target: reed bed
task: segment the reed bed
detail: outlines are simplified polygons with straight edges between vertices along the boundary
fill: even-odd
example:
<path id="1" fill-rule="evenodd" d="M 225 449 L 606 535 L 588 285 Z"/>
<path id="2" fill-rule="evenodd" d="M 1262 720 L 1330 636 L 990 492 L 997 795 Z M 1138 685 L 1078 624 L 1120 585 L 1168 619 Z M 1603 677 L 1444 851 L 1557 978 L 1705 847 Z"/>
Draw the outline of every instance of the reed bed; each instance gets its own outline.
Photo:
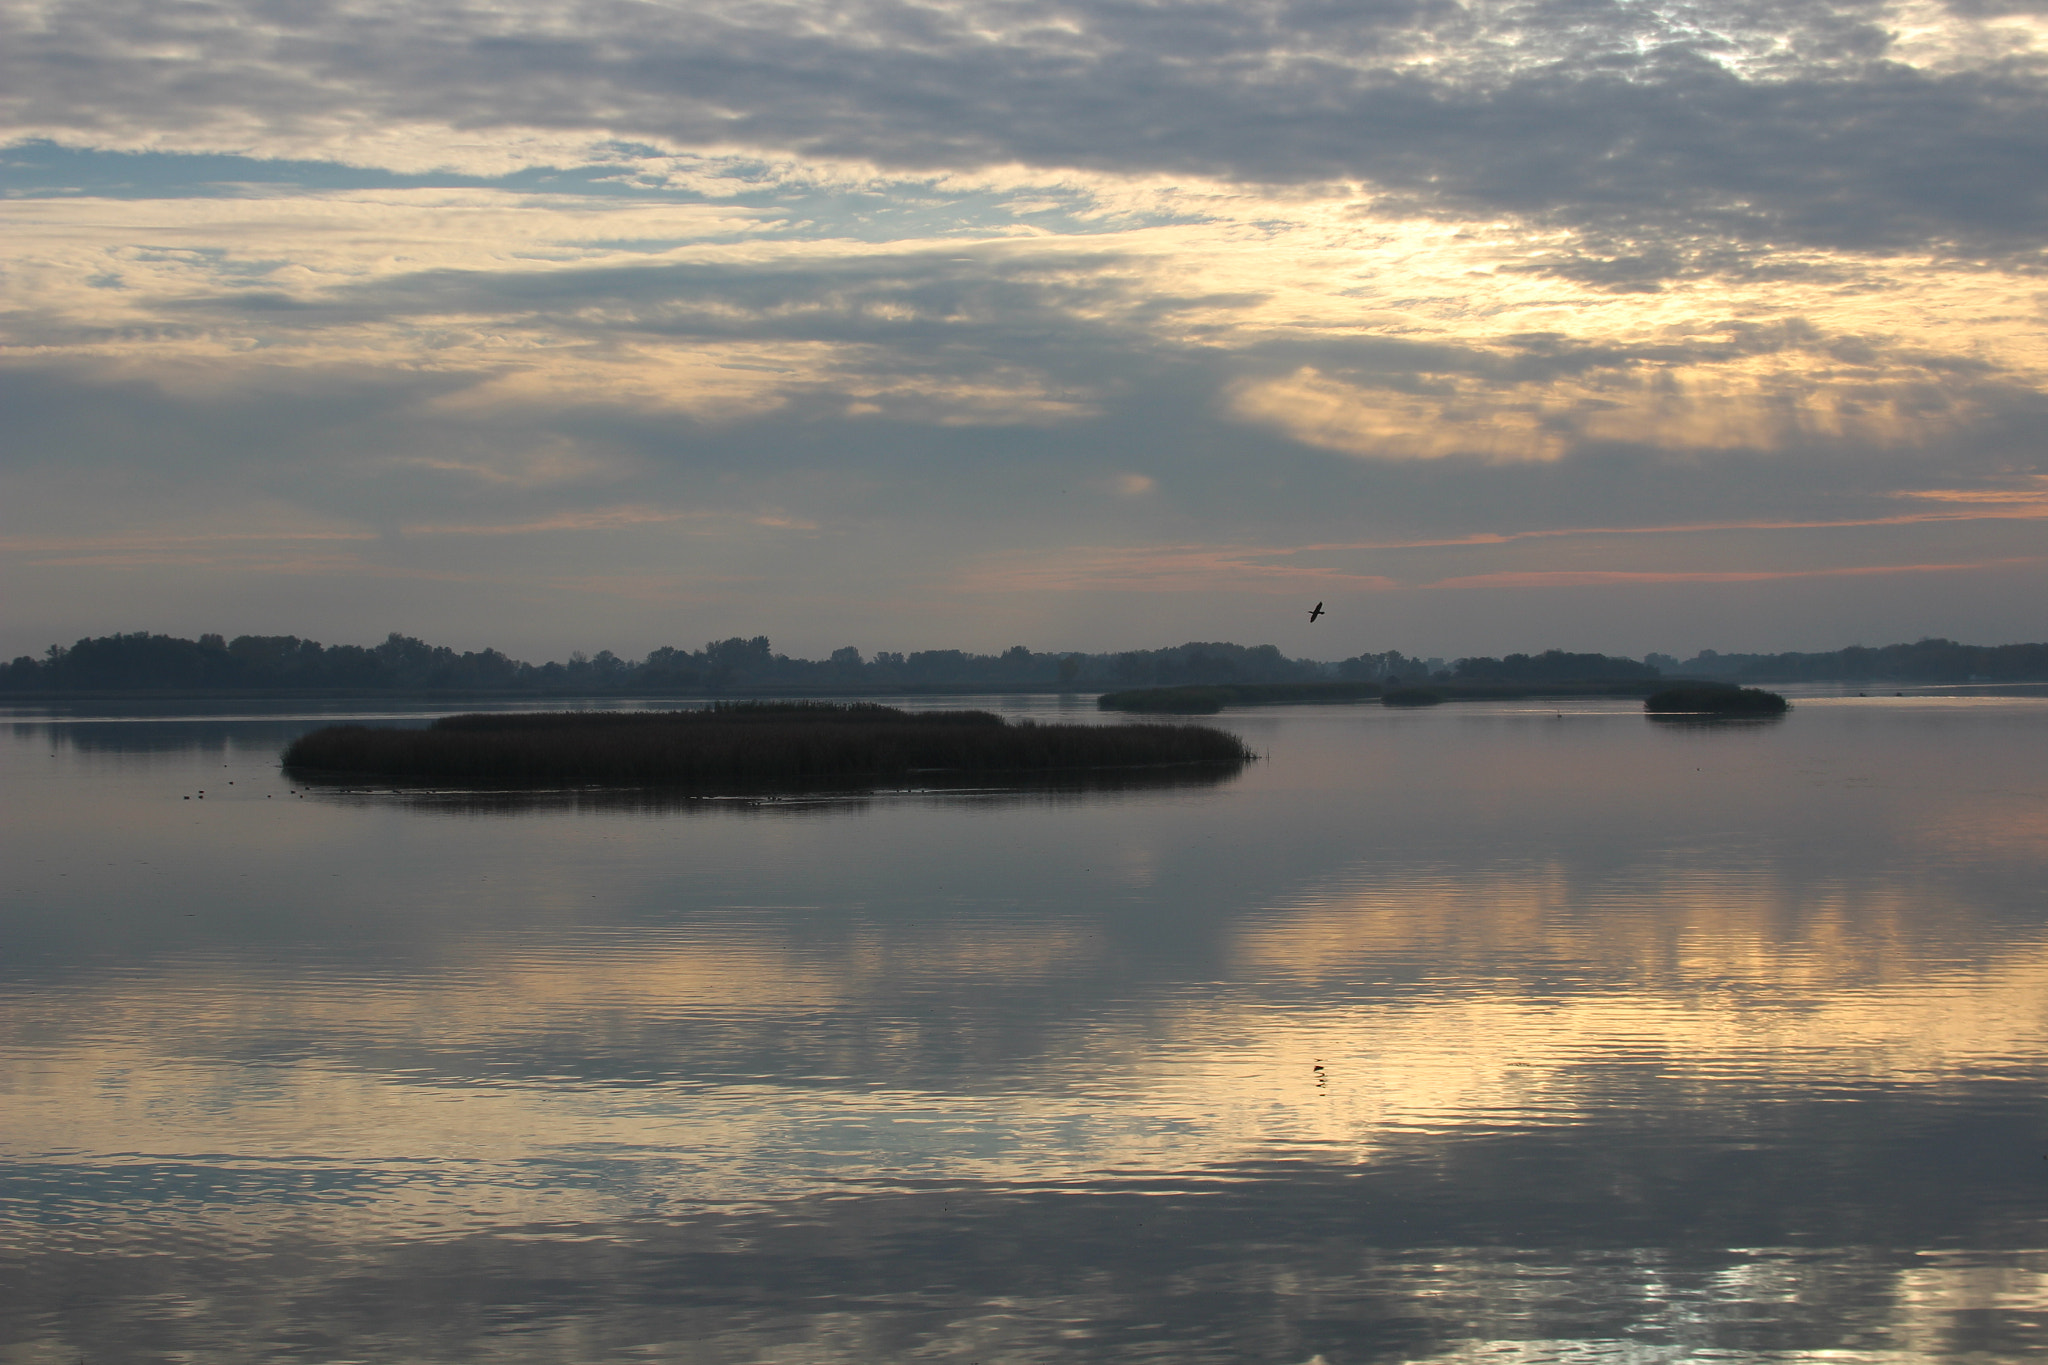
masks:
<path id="1" fill-rule="evenodd" d="M 1204 765 L 1240 766 L 1253 756 L 1236 737 L 1204 726 L 1163 724 L 1089 725 L 1013 722 L 979 711 L 909 713 L 872 704 L 784 703 L 724 706 L 700 711 L 507 713 L 451 716 L 424 730 L 344 725 L 314 731 L 293 742 L 282 759 L 293 773 L 512 787 L 603 786 L 733 792 L 909 779 L 919 775 L 1013 774 L 1028 777 L 1098 769 Z"/>
<path id="2" fill-rule="evenodd" d="M 1423 687 L 1398 687 L 1387 690 L 1381 697 L 1382 705 L 1392 707 L 1424 707 L 1438 705 L 1446 699 L 1444 693 L 1438 689 Z"/>
<path id="3" fill-rule="evenodd" d="M 1719 685 L 1672 687 L 1646 697 L 1644 709 L 1653 715 L 1674 716 L 1763 716 L 1782 715 L 1790 709 L 1790 704 L 1782 695 L 1761 689 Z"/>

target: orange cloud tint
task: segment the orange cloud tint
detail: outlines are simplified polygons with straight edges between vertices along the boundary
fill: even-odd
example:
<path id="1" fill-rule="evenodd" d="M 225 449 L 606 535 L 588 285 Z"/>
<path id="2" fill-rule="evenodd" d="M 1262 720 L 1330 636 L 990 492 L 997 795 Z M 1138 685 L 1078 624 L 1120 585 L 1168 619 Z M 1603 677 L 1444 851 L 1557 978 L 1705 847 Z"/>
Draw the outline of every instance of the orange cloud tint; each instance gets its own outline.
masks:
<path id="1" fill-rule="evenodd" d="M 1970 562 L 1890 564 L 1798 569 L 1685 570 L 1510 570 L 1416 582 L 1335 568 L 1261 562 L 1314 551 L 1500 544 L 1518 537 L 1368 546 L 1337 545 L 1261 548 L 1164 547 L 1156 550 L 1103 550 L 1064 557 L 1059 563 L 989 568 L 964 580 L 966 590 L 989 592 L 1036 592 L 1080 590 L 1294 592 L 1309 588 L 1352 591 L 1486 587 L 1581 586 L 1633 583 L 1728 583 L 1804 578 L 1971 571 L 2043 562 L 2043 557 L 2023 556 Z"/>
<path id="2" fill-rule="evenodd" d="M 2003 490 L 1981 489 L 1936 489 L 1904 491 L 1892 495 L 1901 498 L 1992 506 L 2011 506 L 2022 510 L 2010 515 L 2048 515 L 2048 488 Z M 1994 512 L 1978 514 L 1994 518 L 2002 514 Z"/>
<path id="3" fill-rule="evenodd" d="M 966 590 L 984 592 L 1036 592 L 1104 588 L 1126 591 L 1212 591 L 1223 585 L 1250 591 L 1294 592 L 1309 588 L 1347 590 L 1402 587 L 1392 578 L 1325 567 L 1261 562 L 1323 547 L 1213 547 L 1186 545 L 1150 548 L 1099 548 L 1064 552 L 1057 561 L 987 566 L 966 576 L 961 584 Z"/>
<path id="4" fill-rule="evenodd" d="M 817 523 L 777 513 L 747 514 L 698 510 L 679 511 L 639 506 L 565 513 L 537 520 L 502 524 L 424 524 L 402 527 L 403 535 L 502 536 L 558 531 L 606 530 L 698 520 L 731 520 L 770 528 L 808 530 L 818 529 Z"/>
<path id="5" fill-rule="evenodd" d="M 1475 534 L 1463 537 L 1365 542 L 1337 542 L 1309 545 L 1270 553 L 1293 553 L 1324 550 L 1390 550 L 1509 544 L 1524 540 L 1604 536 L 1676 535 L 1736 531 L 1758 531 L 1848 529 L 1988 520 L 2048 520 L 2048 493 L 1927 490 L 1899 493 L 1892 496 L 1987 505 L 1967 511 L 1935 511 L 1849 519 L 1754 519 L 1641 526 L 1592 526 Z"/>
<path id="6" fill-rule="evenodd" d="M 0 553 L 72 553 L 169 550 L 175 547 L 208 545 L 239 542 L 364 541 L 376 539 L 376 533 L 368 531 L 283 531 L 279 532 L 228 532 L 182 535 L 154 535 L 51 537 L 0 536 Z"/>
<path id="7" fill-rule="evenodd" d="M 1440 580 L 1419 586 L 1435 589 L 1467 588 L 1587 586 L 1644 583 L 1713 583 L 1917 573 L 1966 572 L 2017 565 L 2043 563 L 2043 556 L 2027 556 L 1961 563 L 1878 565 L 1788 570 L 1683 571 L 1651 571 L 1546 570 L 1508 571 Z"/>

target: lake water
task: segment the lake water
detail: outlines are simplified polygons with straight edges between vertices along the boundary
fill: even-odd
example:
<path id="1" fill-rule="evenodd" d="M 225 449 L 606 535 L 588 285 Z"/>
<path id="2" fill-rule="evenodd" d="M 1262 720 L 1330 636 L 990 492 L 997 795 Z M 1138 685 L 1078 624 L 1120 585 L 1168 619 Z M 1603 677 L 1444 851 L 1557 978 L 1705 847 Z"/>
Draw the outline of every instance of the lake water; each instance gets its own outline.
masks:
<path id="1" fill-rule="evenodd" d="M 1281 708 L 1221 715 L 1265 757 L 1223 785 L 1116 793 L 888 794 L 862 801 L 480 804 L 430 796 L 292 791 L 276 752 L 326 716 L 280 711 L 5 712 L 0 745 L 0 1361 L 1328 1361 L 2026 1360 L 2048 1351 L 2048 699 L 1804 696 L 1780 724 L 1670 727 L 1626 703 Z M 1093 710 L 1019 698 L 1006 713 L 1094 720 Z"/>

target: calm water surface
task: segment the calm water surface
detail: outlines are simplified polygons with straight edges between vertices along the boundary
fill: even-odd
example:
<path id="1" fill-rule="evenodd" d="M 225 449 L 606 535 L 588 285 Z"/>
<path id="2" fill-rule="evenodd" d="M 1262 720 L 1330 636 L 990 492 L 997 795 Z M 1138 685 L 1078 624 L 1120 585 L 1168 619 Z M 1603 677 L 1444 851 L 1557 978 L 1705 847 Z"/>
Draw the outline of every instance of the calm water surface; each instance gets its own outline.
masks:
<path id="1" fill-rule="evenodd" d="M 279 712 L 0 715 L 0 1360 L 868 1361 L 873 1360 L 2026 1360 L 2048 1351 L 2048 700 L 1813 697 L 1778 725 L 1671 728 L 1626 703 L 1297 708 L 1224 714 L 1266 758 L 1224 785 L 1116 793 L 886 794 L 859 801 L 482 805 L 434 796 L 292 791 L 275 754 L 325 716 Z M 1058 702 L 1024 699 L 1003 709 L 1051 718 Z"/>

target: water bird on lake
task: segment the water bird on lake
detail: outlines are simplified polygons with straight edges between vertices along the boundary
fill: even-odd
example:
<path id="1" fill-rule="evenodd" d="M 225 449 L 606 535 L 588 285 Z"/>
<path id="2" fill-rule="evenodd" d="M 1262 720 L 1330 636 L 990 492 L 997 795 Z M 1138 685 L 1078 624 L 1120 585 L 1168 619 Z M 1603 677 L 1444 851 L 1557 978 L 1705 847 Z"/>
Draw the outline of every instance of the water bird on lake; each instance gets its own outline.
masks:
<path id="1" fill-rule="evenodd" d="M 1325 614 L 1323 602 L 1319 601 L 1309 613 L 1309 619 L 1312 624 L 1323 614 Z"/>

